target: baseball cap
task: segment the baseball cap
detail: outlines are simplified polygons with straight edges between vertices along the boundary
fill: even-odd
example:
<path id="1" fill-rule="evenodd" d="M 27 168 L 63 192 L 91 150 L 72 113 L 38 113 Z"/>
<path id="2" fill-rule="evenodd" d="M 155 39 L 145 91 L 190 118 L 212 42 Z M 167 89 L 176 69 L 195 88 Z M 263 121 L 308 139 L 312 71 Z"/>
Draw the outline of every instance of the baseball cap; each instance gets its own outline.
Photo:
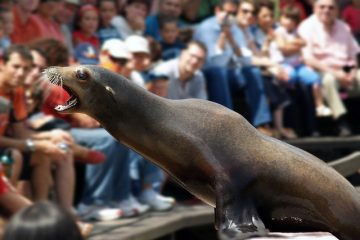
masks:
<path id="1" fill-rule="evenodd" d="M 128 37 L 127 37 L 125 41 L 126 44 L 131 53 L 137 53 L 142 52 L 145 53 L 150 54 L 149 41 L 144 37 L 136 35 L 132 35 Z"/>
<path id="2" fill-rule="evenodd" d="M 98 52 L 95 48 L 94 46 L 89 43 L 81 43 L 75 48 L 74 53 L 74 57 L 80 64 L 91 65 L 96 65 L 99 63 L 98 56 Z"/>
<path id="3" fill-rule="evenodd" d="M 112 39 L 106 40 L 102 46 L 101 50 L 104 51 L 108 51 L 110 55 L 111 56 L 115 58 L 124 59 L 131 59 L 131 53 L 125 43 L 119 39 L 114 38 Z"/>

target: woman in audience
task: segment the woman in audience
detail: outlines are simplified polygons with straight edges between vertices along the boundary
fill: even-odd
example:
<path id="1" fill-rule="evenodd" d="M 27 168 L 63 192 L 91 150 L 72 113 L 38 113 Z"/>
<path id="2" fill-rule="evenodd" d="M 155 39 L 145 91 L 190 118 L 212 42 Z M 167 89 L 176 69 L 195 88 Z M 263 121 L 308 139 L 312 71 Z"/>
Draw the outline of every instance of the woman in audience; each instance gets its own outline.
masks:
<path id="1" fill-rule="evenodd" d="M 73 39 L 74 49 L 78 44 L 86 42 L 92 44 L 96 49 L 100 49 L 100 41 L 96 34 L 98 28 L 99 22 L 99 14 L 97 8 L 93 5 L 88 4 L 82 6 L 78 11 L 74 20 Z"/>

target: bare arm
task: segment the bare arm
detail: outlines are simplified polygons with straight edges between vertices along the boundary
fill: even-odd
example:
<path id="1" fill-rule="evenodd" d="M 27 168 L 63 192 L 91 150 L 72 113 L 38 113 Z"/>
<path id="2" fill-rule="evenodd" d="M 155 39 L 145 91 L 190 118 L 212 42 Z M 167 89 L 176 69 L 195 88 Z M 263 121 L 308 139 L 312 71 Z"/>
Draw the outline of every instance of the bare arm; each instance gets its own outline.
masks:
<path id="1" fill-rule="evenodd" d="M 292 55 L 295 54 L 300 53 L 301 49 L 306 45 L 305 41 L 300 38 L 295 38 L 295 39 L 291 41 L 287 41 L 283 35 L 279 33 L 277 33 L 276 36 L 275 41 L 276 39 L 276 43 L 280 51 L 286 56 Z"/>

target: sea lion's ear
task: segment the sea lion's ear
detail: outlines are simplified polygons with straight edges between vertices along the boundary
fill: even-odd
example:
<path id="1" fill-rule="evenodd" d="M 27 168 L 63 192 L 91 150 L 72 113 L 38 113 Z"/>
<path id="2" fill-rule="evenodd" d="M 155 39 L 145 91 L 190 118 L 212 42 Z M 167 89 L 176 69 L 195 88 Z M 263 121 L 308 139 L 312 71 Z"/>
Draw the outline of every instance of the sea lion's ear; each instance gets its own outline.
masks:
<path id="1" fill-rule="evenodd" d="M 114 89 L 111 89 L 113 88 L 109 86 L 105 86 L 106 92 L 107 90 L 110 94 L 111 93 L 112 96 L 115 97 L 115 93 Z"/>

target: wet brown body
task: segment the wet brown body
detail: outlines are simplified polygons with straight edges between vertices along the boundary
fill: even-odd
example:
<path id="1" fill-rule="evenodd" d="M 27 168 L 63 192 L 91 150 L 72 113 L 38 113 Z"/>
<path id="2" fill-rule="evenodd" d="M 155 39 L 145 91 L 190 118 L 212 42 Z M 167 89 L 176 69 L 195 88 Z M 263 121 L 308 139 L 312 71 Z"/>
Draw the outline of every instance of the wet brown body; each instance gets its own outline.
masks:
<path id="1" fill-rule="evenodd" d="M 65 112 L 83 112 L 97 119 L 117 140 L 133 149 L 162 168 L 182 186 L 207 204 L 215 207 L 215 220 L 217 228 L 225 231 L 229 230 L 239 233 L 257 232 L 264 233 L 265 229 L 287 231 L 327 231 L 342 239 L 360 239 L 360 196 L 352 185 L 338 173 L 313 155 L 280 141 L 260 134 L 240 115 L 226 108 L 212 102 L 192 99 L 175 101 L 157 97 L 120 76 L 97 67 L 82 66 L 78 67 L 59 68 L 48 71 L 48 75 L 59 73 L 66 87 L 71 89 L 79 99 L 79 103 Z M 78 80 L 79 70 L 87 73 L 86 80 Z"/>

